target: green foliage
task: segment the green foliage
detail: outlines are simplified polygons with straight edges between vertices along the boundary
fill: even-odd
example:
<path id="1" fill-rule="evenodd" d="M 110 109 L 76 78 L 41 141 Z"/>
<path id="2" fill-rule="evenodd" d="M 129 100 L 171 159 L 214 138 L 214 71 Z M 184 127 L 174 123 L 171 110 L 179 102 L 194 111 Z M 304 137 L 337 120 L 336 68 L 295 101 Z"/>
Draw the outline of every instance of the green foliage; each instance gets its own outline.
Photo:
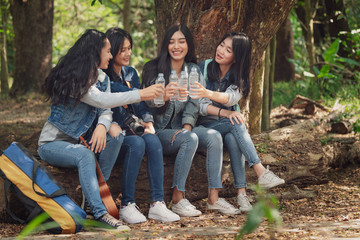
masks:
<path id="1" fill-rule="evenodd" d="M 91 5 L 92 7 L 96 2 L 97 1 L 101 2 L 99 3 L 102 4 L 102 0 L 92 0 Z"/>
<path id="2" fill-rule="evenodd" d="M 90 0 L 85 1 L 71 0 L 55 0 L 54 5 L 53 48 L 53 64 L 57 63 L 61 56 L 65 55 L 68 50 L 85 30 L 90 28 L 94 28 L 104 32 L 111 27 L 117 27 L 124 28 L 123 21 L 123 0 L 116 1 Z M 130 33 L 133 39 L 133 52 L 130 64 L 140 71 L 146 61 L 153 58 L 156 54 L 156 31 L 154 23 L 155 16 L 154 1 L 150 0 L 131 0 L 130 25 Z"/>
<path id="3" fill-rule="evenodd" d="M 327 136 L 324 138 L 319 139 L 320 142 L 322 146 L 326 145 L 332 142 L 333 140 L 334 139 L 330 136 Z"/>
<path id="4" fill-rule="evenodd" d="M 338 56 L 337 53 L 339 49 L 340 44 L 340 40 L 338 37 L 330 46 L 328 49 L 326 49 L 322 55 L 324 62 L 322 62 L 323 66 L 319 69 L 314 66 L 314 69 L 317 74 L 317 79 L 321 89 L 323 97 L 333 97 L 342 86 L 347 85 L 352 85 L 360 80 L 360 73 L 356 69 L 360 64 L 352 59 Z M 360 95 L 360 86 L 356 87 Z"/>
<path id="5" fill-rule="evenodd" d="M 259 144 L 254 144 L 257 150 L 258 151 L 262 153 L 267 153 L 267 144 L 265 143 L 257 143 Z"/>
<path id="6" fill-rule="evenodd" d="M 244 237 L 244 235 L 249 234 L 255 231 L 256 229 L 264 220 L 266 217 L 270 235 L 273 240 L 274 238 L 274 230 L 282 224 L 282 219 L 278 210 L 279 206 L 279 202 L 278 202 L 277 198 L 272 195 L 266 193 L 264 189 L 263 189 L 258 185 L 252 186 L 253 190 L 257 193 L 257 203 L 253 207 L 253 208 L 249 213 L 245 224 L 240 231 L 236 239 L 240 239 Z"/>
<path id="7" fill-rule="evenodd" d="M 24 229 L 20 232 L 16 239 L 20 240 L 24 239 L 29 236 L 38 232 L 45 231 L 50 229 L 59 227 L 59 226 L 56 222 L 52 221 L 46 221 L 49 219 L 49 215 L 45 212 L 43 212 L 27 224 Z M 79 222 L 82 223 L 84 228 L 91 230 L 94 228 L 111 229 L 113 229 L 111 227 L 103 223 L 93 220 L 88 220 L 76 219 L 78 223 Z M 129 235 L 126 232 L 117 234 L 117 237 L 125 238 L 125 240 L 128 236 Z"/>
<path id="8" fill-rule="evenodd" d="M 39 215 L 30 222 L 19 234 L 16 239 L 23 239 L 28 236 L 37 232 L 52 228 L 57 227 L 58 227 L 58 224 L 55 222 L 50 222 L 44 223 L 48 218 L 49 220 L 49 215 L 45 212 L 43 212 L 43 213 Z"/>
<path id="9" fill-rule="evenodd" d="M 347 20 L 351 29 L 359 29 L 360 27 L 360 21 L 359 23 L 360 15 L 360 1 L 356 0 L 344 0 L 345 10 L 346 15 L 343 15 Z"/>

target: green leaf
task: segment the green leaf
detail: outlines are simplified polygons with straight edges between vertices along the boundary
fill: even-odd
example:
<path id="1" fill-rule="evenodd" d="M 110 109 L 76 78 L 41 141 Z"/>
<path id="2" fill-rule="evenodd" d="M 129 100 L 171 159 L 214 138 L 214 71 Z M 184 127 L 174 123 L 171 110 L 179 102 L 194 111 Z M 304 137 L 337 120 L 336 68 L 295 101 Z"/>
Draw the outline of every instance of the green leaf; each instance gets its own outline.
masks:
<path id="1" fill-rule="evenodd" d="M 332 63 L 334 58 L 336 55 L 339 49 L 340 40 L 338 37 L 325 52 L 324 51 L 323 57 L 326 63 L 327 62 Z"/>
<path id="2" fill-rule="evenodd" d="M 255 204 L 252 210 L 249 212 L 247 220 L 245 224 L 242 228 L 239 234 L 241 238 L 244 234 L 248 234 L 251 233 L 260 225 L 264 218 L 265 210 L 264 210 L 266 207 L 264 202 L 263 201 Z"/>
<path id="3" fill-rule="evenodd" d="M 345 62 L 352 66 L 357 65 L 355 66 L 360 66 L 360 62 L 359 64 L 358 62 L 354 60 L 349 58 L 341 57 L 340 59 L 344 62 Z"/>
<path id="4" fill-rule="evenodd" d="M 328 72 L 329 74 L 330 69 L 330 65 L 327 64 L 323 66 L 320 71 L 320 75 L 325 76 Z M 319 75 L 318 77 L 320 77 Z"/>

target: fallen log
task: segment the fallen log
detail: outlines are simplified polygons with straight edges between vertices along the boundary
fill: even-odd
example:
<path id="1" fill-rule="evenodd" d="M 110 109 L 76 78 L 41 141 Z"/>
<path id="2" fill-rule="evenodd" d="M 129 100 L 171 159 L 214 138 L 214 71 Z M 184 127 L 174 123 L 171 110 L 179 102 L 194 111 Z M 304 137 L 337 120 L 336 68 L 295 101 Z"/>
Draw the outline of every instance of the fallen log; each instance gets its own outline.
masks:
<path id="1" fill-rule="evenodd" d="M 351 132 L 352 130 L 352 125 L 349 121 L 345 120 L 341 120 L 343 121 L 336 122 L 331 125 L 331 132 L 334 133 L 346 134 Z"/>

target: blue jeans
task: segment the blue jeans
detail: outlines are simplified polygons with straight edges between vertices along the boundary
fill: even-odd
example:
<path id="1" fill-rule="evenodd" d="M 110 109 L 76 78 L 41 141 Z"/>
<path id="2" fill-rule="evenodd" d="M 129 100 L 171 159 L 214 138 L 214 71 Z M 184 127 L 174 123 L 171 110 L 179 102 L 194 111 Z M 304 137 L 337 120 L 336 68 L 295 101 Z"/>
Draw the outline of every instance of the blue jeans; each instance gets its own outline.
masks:
<path id="1" fill-rule="evenodd" d="M 224 138 L 225 145 L 229 152 L 233 174 L 234 174 L 235 187 L 238 188 L 246 187 L 245 172 L 245 168 L 243 156 L 245 156 L 248 162 L 249 168 L 256 164 L 261 163 L 256 151 L 255 147 L 251 139 L 244 124 L 236 124 L 236 122 L 233 126 L 228 118 L 222 118 L 218 121 L 212 121 L 201 124 L 206 127 L 214 129 L 220 132 Z"/>
<path id="2" fill-rule="evenodd" d="M 159 138 L 153 134 L 146 134 L 140 137 L 135 135 L 126 136 L 120 151 L 119 158 L 120 161 L 124 161 L 122 173 L 122 198 L 121 202 L 123 206 L 129 203 L 134 203 L 135 185 L 143 157 L 146 151 L 147 157 L 147 174 L 149 179 L 150 193 L 150 198 L 151 202 L 159 201 L 163 201 L 164 196 L 163 193 L 163 158 L 162 147 Z"/>
<path id="3" fill-rule="evenodd" d="M 186 180 L 190 170 L 193 158 L 196 152 L 198 145 L 198 136 L 193 132 L 188 131 L 184 129 L 164 129 L 157 134 L 163 147 L 164 154 L 168 155 L 177 153 L 175 161 L 174 168 L 173 181 L 172 188 L 176 187 L 180 191 L 185 191 L 185 186 Z"/>
<path id="4" fill-rule="evenodd" d="M 198 148 L 202 150 L 206 150 L 206 165 L 209 187 L 210 188 L 222 188 L 221 176 L 223 159 L 223 143 L 221 134 L 218 131 L 200 126 L 196 127 L 191 130 L 198 136 L 199 142 Z"/>
<path id="5" fill-rule="evenodd" d="M 96 219 L 107 213 L 107 211 L 103 203 L 100 195 L 96 171 L 96 158 L 94 153 L 81 144 L 75 144 L 64 141 L 55 141 L 44 144 L 37 149 L 40 157 L 49 164 L 57 167 L 74 168 L 78 168 L 79 179 L 82 189 L 87 200 Z M 109 178 L 112 169 L 114 165 L 122 143 L 124 138 L 121 133 L 117 138 L 113 138 L 107 133 L 107 139 L 106 148 L 100 153 L 98 161 L 105 180 Z"/>

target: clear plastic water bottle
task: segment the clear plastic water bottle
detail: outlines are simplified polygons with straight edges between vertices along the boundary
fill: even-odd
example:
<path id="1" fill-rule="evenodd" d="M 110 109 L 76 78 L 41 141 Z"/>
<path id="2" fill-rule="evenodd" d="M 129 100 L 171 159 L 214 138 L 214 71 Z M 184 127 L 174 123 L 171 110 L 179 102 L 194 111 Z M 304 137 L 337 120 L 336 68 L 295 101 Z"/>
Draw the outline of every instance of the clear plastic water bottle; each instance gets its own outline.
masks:
<path id="1" fill-rule="evenodd" d="M 158 73 L 158 76 L 155 82 L 155 84 L 162 84 L 165 88 L 165 83 L 164 74 L 162 73 Z M 156 98 L 154 99 L 154 103 L 159 106 L 162 105 L 164 105 L 164 97 L 162 94 L 160 95 Z"/>
<path id="2" fill-rule="evenodd" d="M 196 89 L 198 88 L 196 84 L 194 83 L 199 81 L 199 75 L 195 67 L 192 67 L 191 71 L 189 75 L 189 95 L 192 99 L 193 98 L 197 96 L 192 90 L 192 89 Z"/>
<path id="3" fill-rule="evenodd" d="M 172 69 L 169 79 L 170 84 L 171 82 L 175 82 L 178 83 L 178 77 L 176 71 L 177 70 L 173 70 Z M 177 90 L 179 89 L 175 90 L 174 96 L 172 96 L 170 97 L 170 101 L 174 101 L 178 100 L 179 96 L 179 91 Z"/>
<path id="4" fill-rule="evenodd" d="M 184 89 L 188 90 L 188 79 L 187 75 L 185 71 L 181 71 L 180 77 L 178 81 L 179 90 L 180 89 Z M 186 102 L 187 100 L 187 96 L 183 97 L 179 96 L 178 101 L 182 102 Z"/>

